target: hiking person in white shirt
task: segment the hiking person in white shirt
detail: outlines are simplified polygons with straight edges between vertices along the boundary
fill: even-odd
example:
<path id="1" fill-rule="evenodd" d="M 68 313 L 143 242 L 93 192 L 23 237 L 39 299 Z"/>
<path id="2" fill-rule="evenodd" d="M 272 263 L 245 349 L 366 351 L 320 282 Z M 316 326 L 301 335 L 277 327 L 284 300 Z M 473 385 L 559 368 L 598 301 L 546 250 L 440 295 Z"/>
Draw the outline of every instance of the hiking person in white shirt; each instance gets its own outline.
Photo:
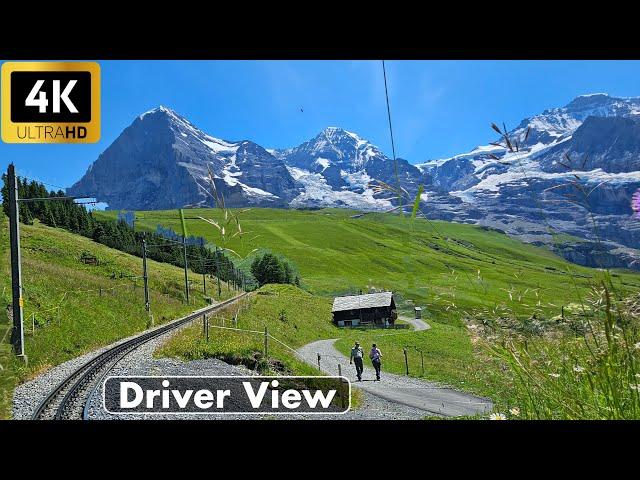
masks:
<path id="1" fill-rule="evenodd" d="M 350 360 L 350 364 L 353 364 L 355 361 L 356 372 L 358 381 L 362 381 L 361 380 L 363 369 L 363 358 L 364 354 L 363 350 L 360 346 L 359 342 L 355 342 L 355 344 L 351 350 Z"/>
<path id="2" fill-rule="evenodd" d="M 369 356 L 372 362 L 374 368 L 376 372 L 376 381 L 380 381 L 381 362 L 382 352 L 377 348 L 376 344 L 373 344 Z"/>

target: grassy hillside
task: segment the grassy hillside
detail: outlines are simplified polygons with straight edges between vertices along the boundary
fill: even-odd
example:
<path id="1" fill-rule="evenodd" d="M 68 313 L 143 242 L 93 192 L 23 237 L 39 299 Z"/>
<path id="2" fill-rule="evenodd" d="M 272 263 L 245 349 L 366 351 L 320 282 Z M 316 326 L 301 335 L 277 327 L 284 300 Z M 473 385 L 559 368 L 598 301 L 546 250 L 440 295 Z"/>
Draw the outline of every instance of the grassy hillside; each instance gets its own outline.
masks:
<path id="1" fill-rule="evenodd" d="M 12 387 L 35 374 L 83 353 L 143 330 L 148 327 L 148 318 L 144 308 L 142 281 L 142 260 L 96 243 L 86 238 L 39 224 L 21 226 L 24 295 L 25 349 L 28 356 L 28 366 L 20 365 L 9 352 L 9 326 L 5 310 L 11 299 L 10 267 L 8 245 L 8 219 L 3 216 L 0 220 L 0 290 L 3 294 L 0 298 L 0 339 L 4 337 L 0 351 L 0 417 L 9 417 Z M 151 310 L 156 324 L 163 323 L 205 305 L 200 275 L 190 274 L 193 281 L 190 306 L 184 303 L 184 270 L 165 264 L 148 261 L 150 286 Z M 86 265 L 79 259 L 84 251 L 97 257 L 100 265 Z M 231 296 L 233 292 L 223 289 L 223 297 Z M 32 314 L 35 314 L 35 329 L 32 322 Z"/>
<path id="2" fill-rule="evenodd" d="M 602 276 L 601 272 L 569 263 L 545 249 L 524 244 L 503 234 L 475 226 L 436 221 L 414 220 L 388 214 L 369 214 L 359 218 L 351 218 L 355 212 L 341 209 L 326 209 L 314 211 L 263 209 L 255 208 L 239 214 L 245 236 L 232 240 L 228 246 L 244 256 L 256 248 L 267 248 L 283 254 L 295 262 L 303 278 L 304 284 L 311 292 L 323 295 L 343 294 L 373 287 L 394 290 L 401 301 L 401 307 L 410 308 L 409 300 L 426 307 L 426 316 L 446 321 L 469 309 L 497 307 L 520 313 L 529 313 L 539 308 L 550 314 L 558 314 L 562 305 L 576 301 L 588 285 Z M 196 216 L 219 219 L 221 213 L 215 209 L 188 210 L 188 233 L 217 241 L 217 230 Z M 158 224 L 181 231 L 177 211 L 136 212 L 136 227 L 154 230 Z M 640 288 L 640 275 L 629 272 L 613 272 L 613 284 L 622 291 Z M 104 216 L 115 217 L 116 212 L 102 212 Z"/>
<path id="3" fill-rule="evenodd" d="M 267 327 L 269 334 L 293 349 L 315 340 L 323 338 L 336 338 L 343 332 L 331 323 L 331 299 L 315 296 L 292 285 L 265 285 L 241 304 L 240 309 L 233 306 L 210 320 L 210 342 L 205 341 L 202 323 L 197 323 L 175 335 L 156 354 L 160 356 L 174 356 L 189 360 L 215 357 L 234 364 L 243 364 L 253 369 L 257 368 L 261 371 L 282 371 L 299 374 L 314 373 L 314 369 L 301 362 L 291 350 L 274 340 L 269 341 L 269 358 L 278 360 L 275 364 L 267 365 L 263 358 L 264 340 L 264 328 Z M 242 332 L 220 329 L 215 326 L 239 328 Z M 237 312 L 237 323 L 233 320 Z"/>
<path id="4" fill-rule="evenodd" d="M 473 347 L 465 328 L 434 322 L 430 330 L 420 332 L 379 330 L 361 331 L 336 328 L 331 322 L 331 299 L 312 295 L 290 285 L 265 285 L 243 304 L 238 315 L 237 327 L 246 331 L 241 332 L 217 329 L 212 325 L 236 327 L 233 318 L 238 309 L 232 308 L 211 320 L 209 342 L 204 339 L 202 324 L 195 324 L 171 338 L 156 352 L 157 356 L 177 357 L 187 361 L 205 358 L 218 358 L 234 364 L 242 364 L 268 373 L 312 374 L 318 371 L 302 363 L 292 351 L 271 339 L 269 346 L 271 363 L 268 367 L 263 360 L 264 337 L 262 333 L 266 326 L 270 334 L 294 349 L 317 339 L 341 338 L 336 345 L 347 357 L 354 341 L 358 339 L 366 349 L 375 341 L 384 353 L 384 372 L 405 374 L 403 348 L 410 345 L 409 353 L 410 375 L 446 383 L 471 392 L 489 396 L 499 405 L 509 405 L 509 382 L 502 371 L 497 375 L 495 363 Z M 421 359 L 416 347 L 423 351 L 424 373 L 421 368 Z M 345 363 L 346 370 L 354 368 Z"/>

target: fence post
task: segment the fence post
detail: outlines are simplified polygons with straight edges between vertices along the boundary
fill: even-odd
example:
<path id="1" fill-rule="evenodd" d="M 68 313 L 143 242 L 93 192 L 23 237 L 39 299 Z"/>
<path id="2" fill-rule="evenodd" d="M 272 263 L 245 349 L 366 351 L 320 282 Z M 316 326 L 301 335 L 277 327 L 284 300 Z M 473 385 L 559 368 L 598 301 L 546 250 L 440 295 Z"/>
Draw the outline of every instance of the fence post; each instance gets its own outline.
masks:
<path id="1" fill-rule="evenodd" d="M 424 377 L 424 361 L 423 352 L 422 350 L 420 351 L 421 357 L 421 376 Z"/>
<path id="2" fill-rule="evenodd" d="M 339 362 L 338 365 L 338 372 L 340 389 L 341 405 L 343 409 L 345 407 L 344 388 L 343 384 L 341 368 L 341 364 Z"/>
<path id="3" fill-rule="evenodd" d="M 265 325 L 264 332 L 264 356 L 268 364 L 268 330 L 266 326 Z"/>
<path id="4" fill-rule="evenodd" d="M 404 358 L 405 359 L 406 375 L 409 375 L 409 369 L 407 352 L 406 348 L 403 348 Z"/>
<path id="5" fill-rule="evenodd" d="M 318 370 L 321 371 L 321 356 L 318 352 L 317 355 L 317 360 L 318 366 Z"/>
<path id="6" fill-rule="evenodd" d="M 207 329 L 206 322 L 206 314 L 203 314 L 202 318 L 203 320 L 203 336 L 206 336 L 206 327 Z"/>
<path id="7" fill-rule="evenodd" d="M 205 317 L 206 319 L 206 341 L 208 344 L 209 340 L 209 317 Z"/>

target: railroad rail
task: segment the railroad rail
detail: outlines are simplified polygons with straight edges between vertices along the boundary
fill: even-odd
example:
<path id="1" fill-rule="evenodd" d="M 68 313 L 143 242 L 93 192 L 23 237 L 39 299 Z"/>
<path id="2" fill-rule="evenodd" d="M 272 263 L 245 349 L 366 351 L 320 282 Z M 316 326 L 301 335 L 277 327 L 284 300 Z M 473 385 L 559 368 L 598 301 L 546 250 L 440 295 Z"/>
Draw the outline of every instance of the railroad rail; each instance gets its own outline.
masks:
<path id="1" fill-rule="evenodd" d="M 205 315 L 212 313 L 236 302 L 249 294 L 244 293 L 230 299 L 196 311 L 186 316 L 150 331 L 145 332 L 104 351 L 78 368 L 65 378 L 39 405 L 31 418 L 35 420 L 51 419 L 62 420 L 87 419 L 89 399 L 100 386 L 101 381 L 117 363 L 129 353 L 149 341 L 172 330 L 176 329 Z"/>

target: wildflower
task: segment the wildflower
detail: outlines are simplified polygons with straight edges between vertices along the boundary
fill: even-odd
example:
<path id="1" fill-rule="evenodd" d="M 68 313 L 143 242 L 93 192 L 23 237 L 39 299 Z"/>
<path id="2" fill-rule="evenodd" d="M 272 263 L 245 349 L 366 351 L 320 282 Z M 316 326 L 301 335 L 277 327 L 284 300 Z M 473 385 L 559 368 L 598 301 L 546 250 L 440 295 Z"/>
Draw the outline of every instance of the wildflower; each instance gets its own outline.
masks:
<path id="1" fill-rule="evenodd" d="M 505 415 L 501 413 L 493 413 L 489 415 L 489 419 L 492 420 L 505 420 L 507 419 Z"/>
<path id="2" fill-rule="evenodd" d="M 586 370 L 582 367 L 578 365 L 577 365 L 573 367 L 574 372 L 579 373 L 581 373 L 585 371 Z"/>
<path id="3" fill-rule="evenodd" d="M 634 348 L 636 349 L 640 349 L 640 342 L 638 342 L 634 344 Z"/>
<path id="4" fill-rule="evenodd" d="M 509 411 L 511 415 L 515 416 L 519 416 L 520 414 L 520 409 L 518 407 L 514 407 L 509 410 Z"/>
<path id="5" fill-rule="evenodd" d="M 631 384 L 629 385 L 631 389 L 636 391 L 640 391 L 640 384 Z"/>
<path id="6" fill-rule="evenodd" d="M 556 373 L 549 373 L 548 375 L 554 378 L 559 378 L 560 376 L 560 374 Z"/>
<path id="7" fill-rule="evenodd" d="M 473 324 L 469 325 L 467 325 L 467 328 L 471 330 L 474 330 L 478 328 L 478 326 Z"/>

